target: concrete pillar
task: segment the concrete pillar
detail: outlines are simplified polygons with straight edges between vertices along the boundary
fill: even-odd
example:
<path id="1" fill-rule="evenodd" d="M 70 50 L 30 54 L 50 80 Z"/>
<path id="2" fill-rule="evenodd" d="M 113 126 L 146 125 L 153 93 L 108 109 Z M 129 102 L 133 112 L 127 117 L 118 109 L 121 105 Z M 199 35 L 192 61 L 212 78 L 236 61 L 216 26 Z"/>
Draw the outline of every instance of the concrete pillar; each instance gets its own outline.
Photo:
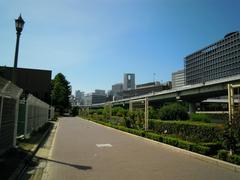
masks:
<path id="1" fill-rule="evenodd" d="M 133 102 L 131 101 L 129 101 L 129 112 L 132 112 L 133 110 Z"/>
<path id="2" fill-rule="evenodd" d="M 111 120 L 112 116 L 112 105 L 113 104 L 109 103 L 109 113 L 110 117 L 109 117 Z"/>
<path id="3" fill-rule="evenodd" d="M 189 103 L 189 113 L 191 114 L 192 113 L 196 113 L 196 104 L 194 103 Z"/>
<path id="4" fill-rule="evenodd" d="M 148 130 L 148 118 L 149 114 L 148 107 L 149 105 L 148 98 L 145 98 L 145 130 Z"/>

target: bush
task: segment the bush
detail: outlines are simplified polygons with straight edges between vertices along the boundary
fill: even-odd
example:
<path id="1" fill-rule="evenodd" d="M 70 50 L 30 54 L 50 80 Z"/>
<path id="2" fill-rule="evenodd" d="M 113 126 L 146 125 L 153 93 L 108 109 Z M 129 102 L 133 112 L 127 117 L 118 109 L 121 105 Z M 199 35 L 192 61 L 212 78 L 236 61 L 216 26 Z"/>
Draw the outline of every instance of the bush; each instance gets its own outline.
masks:
<path id="1" fill-rule="evenodd" d="M 225 150 L 219 150 L 218 153 L 218 158 L 225 161 L 227 160 L 228 154 L 229 152 Z"/>
<path id="2" fill-rule="evenodd" d="M 211 121 L 211 119 L 208 115 L 204 114 L 191 114 L 190 117 L 191 120 L 194 121 L 200 121 L 208 123 L 212 122 Z"/>
<path id="3" fill-rule="evenodd" d="M 201 143 L 202 146 L 205 146 L 210 148 L 209 153 L 209 154 L 214 155 L 216 155 L 218 152 L 222 147 L 222 146 L 221 142 L 211 142 L 209 143 Z"/>
<path id="4" fill-rule="evenodd" d="M 77 107 L 72 107 L 71 112 L 71 116 L 77 116 L 79 113 L 79 108 Z"/>
<path id="5" fill-rule="evenodd" d="M 166 105 L 161 108 L 159 112 L 160 118 L 162 120 L 185 120 L 189 119 L 188 112 L 187 114 L 187 109 L 183 106 L 177 103 L 173 103 L 173 104 Z"/>
<path id="6" fill-rule="evenodd" d="M 177 147 L 178 145 L 178 139 L 171 137 L 163 137 L 163 143 L 164 143 L 175 146 Z"/>
<path id="7" fill-rule="evenodd" d="M 195 142 L 217 142 L 222 140 L 223 128 L 214 124 L 202 123 L 196 123 L 188 121 L 169 121 L 153 120 L 149 120 L 149 129 L 157 133 L 164 134 L 173 134 L 178 136 L 185 140 Z"/>
<path id="8" fill-rule="evenodd" d="M 192 146 L 192 151 L 195 152 L 205 155 L 209 155 L 210 153 L 210 149 L 211 148 L 207 147 L 201 145 L 195 144 Z"/>
<path id="9" fill-rule="evenodd" d="M 230 156 L 229 151 L 223 150 L 219 150 L 218 153 L 218 158 L 222 160 L 230 162 L 235 164 L 240 165 L 240 155 L 234 154 L 235 155 L 231 155 Z"/>
<path id="10" fill-rule="evenodd" d="M 191 152 L 192 148 L 192 147 L 194 144 L 190 142 L 181 140 L 178 140 L 178 147 L 183 149 L 190 150 Z"/>
<path id="11" fill-rule="evenodd" d="M 149 132 L 148 131 L 145 135 L 145 137 L 156 141 L 162 142 L 163 140 L 162 136 L 158 134 Z"/>

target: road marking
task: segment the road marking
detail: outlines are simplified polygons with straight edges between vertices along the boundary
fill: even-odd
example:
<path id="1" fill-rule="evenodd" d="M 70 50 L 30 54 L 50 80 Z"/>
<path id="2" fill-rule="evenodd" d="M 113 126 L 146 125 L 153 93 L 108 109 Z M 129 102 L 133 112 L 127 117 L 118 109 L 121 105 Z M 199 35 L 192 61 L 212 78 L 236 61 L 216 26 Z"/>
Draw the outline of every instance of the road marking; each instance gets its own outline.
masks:
<path id="1" fill-rule="evenodd" d="M 112 147 L 112 145 L 110 144 L 96 144 L 96 146 L 100 148 L 103 147 Z"/>

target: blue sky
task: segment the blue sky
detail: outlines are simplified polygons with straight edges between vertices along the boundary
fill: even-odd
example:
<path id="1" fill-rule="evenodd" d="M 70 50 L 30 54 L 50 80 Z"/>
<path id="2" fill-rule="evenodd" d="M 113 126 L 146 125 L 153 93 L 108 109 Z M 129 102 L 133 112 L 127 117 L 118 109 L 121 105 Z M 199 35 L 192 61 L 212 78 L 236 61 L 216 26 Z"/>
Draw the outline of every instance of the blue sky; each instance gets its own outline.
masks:
<path id="1" fill-rule="evenodd" d="M 48 69 L 53 71 L 53 77 L 59 72 L 63 73 L 72 86 L 73 92 L 77 89 L 87 92 L 95 91 L 93 89 L 103 89 L 107 90 L 111 89 L 111 85 L 123 81 L 123 74 L 127 72 L 136 73 L 136 84 L 153 81 L 153 73 L 156 73 L 155 79 L 159 81 L 166 81 L 171 80 L 171 73 L 184 67 L 184 57 L 193 52 L 204 47 L 209 44 L 221 39 L 228 32 L 240 30 L 240 0 L 234 0 L 154 0 L 43 0 L 39 1 L 25 0 L 0 0 L 0 65 L 13 66 L 16 36 L 14 20 L 21 13 L 26 23 L 21 38 L 20 43 L 19 62 L 17 66 L 27 68 Z"/>

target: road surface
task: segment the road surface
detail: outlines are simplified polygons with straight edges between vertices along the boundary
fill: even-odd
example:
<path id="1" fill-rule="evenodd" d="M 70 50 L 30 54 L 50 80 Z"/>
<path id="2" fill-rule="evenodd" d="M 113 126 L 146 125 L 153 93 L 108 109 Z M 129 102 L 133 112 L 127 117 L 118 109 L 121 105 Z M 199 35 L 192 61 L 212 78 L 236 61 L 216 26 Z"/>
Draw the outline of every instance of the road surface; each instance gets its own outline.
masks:
<path id="1" fill-rule="evenodd" d="M 206 180 L 240 180 L 240 174 L 227 169 L 189 156 L 183 153 L 179 152 L 160 144 L 142 138 L 127 134 L 117 130 L 106 127 L 78 118 L 60 118 L 59 127 L 58 127 L 51 155 L 49 159 L 45 175 L 45 179 L 54 180 Z"/>

